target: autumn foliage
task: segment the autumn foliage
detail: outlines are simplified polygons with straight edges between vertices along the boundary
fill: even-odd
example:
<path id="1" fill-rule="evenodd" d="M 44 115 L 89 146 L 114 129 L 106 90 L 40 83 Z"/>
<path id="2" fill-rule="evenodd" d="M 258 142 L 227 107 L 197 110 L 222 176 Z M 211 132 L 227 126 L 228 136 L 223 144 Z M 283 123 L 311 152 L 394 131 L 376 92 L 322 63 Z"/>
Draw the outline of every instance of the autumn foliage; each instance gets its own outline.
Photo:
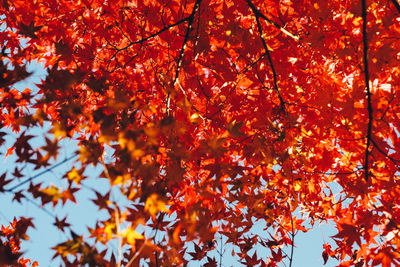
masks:
<path id="1" fill-rule="evenodd" d="M 5 152 L 16 157 L 15 172 L 0 172 L 0 193 L 14 195 L 14 201 L 35 201 L 45 207 L 72 202 L 89 175 L 85 170 L 94 165 L 103 169 L 99 178 L 108 179 L 110 188 L 107 194 L 94 191 L 96 206 L 109 214 L 108 219 L 99 221 L 87 234 L 73 232 L 67 218 L 54 218 L 54 226 L 72 237 L 53 247 L 55 255 L 71 266 L 137 266 L 146 262 L 151 266 L 174 266 L 197 260 L 208 266 L 217 266 L 221 258 L 209 256 L 208 252 L 214 250 L 217 235 L 226 238 L 225 244 L 234 246 L 237 259 L 245 265 L 276 266 L 283 262 L 293 265 L 297 231 L 306 231 L 321 222 L 332 222 L 337 228 L 337 234 L 327 239 L 322 254 L 325 263 L 334 257 L 343 266 L 396 266 L 400 265 L 400 45 L 400 7 L 397 0 L 320 0 L 316 1 L 296 0 L 191 0 L 185 1 L 101 0 L 2 0 L 0 11 L 0 101 L 0 140 Z M 73 167 L 60 178 L 68 182 L 69 187 L 61 188 L 26 177 L 22 168 L 28 164 L 41 172 L 62 160 L 59 142 L 66 139 L 79 141 Z M 25 227 L 33 226 L 35 219 L 20 218 L 11 227 L 3 226 L 0 237 L 0 264 L 23 262 L 18 251 L 18 241 L 25 238 Z M 18 88 L 13 85 L 29 77 L 26 65 L 32 62 L 43 62 L 49 75 L 35 88 Z M 45 145 L 35 146 L 31 130 L 51 125 L 51 130 L 42 138 Z M 265 221 L 265 229 L 257 233 L 249 233 L 254 221 Z M 123 205 L 112 200 L 110 192 L 117 192 L 124 197 Z M 262 246 L 264 253 L 248 253 L 255 246 Z M 118 252 L 106 245 L 118 239 Z M 15 142 L 5 148 L 9 136 L 15 136 Z M 100 250 L 96 244 L 103 244 L 107 248 Z"/>

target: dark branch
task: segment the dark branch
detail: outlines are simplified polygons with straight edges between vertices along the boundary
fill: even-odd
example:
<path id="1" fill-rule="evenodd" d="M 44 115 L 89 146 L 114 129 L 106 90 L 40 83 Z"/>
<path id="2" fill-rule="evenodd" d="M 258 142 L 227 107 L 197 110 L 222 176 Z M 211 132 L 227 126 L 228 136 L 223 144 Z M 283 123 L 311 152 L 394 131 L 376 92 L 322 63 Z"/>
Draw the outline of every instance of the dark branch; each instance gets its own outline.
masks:
<path id="1" fill-rule="evenodd" d="M 195 15 L 200 6 L 201 0 L 197 0 L 193 8 L 192 12 L 188 18 L 188 24 L 185 36 L 180 52 L 177 63 L 177 66 L 173 83 L 174 86 L 178 78 L 180 69 L 181 67 L 183 57 L 185 48 L 188 41 Z"/>
<path id="2" fill-rule="evenodd" d="M 391 0 L 391 1 L 396 8 L 399 13 L 400 13 L 400 4 L 396 1 L 398 0 Z"/>
<path id="3" fill-rule="evenodd" d="M 196 0 L 196 2 L 193 8 L 192 12 L 188 18 L 187 17 L 188 25 L 186 31 L 185 37 L 181 48 L 177 62 L 177 65 L 173 82 L 170 86 L 175 86 L 175 85 L 178 80 L 178 78 L 183 58 L 185 48 L 188 41 L 195 15 L 200 6 L 201 0 Z M 167 115 L 169 115 L 170 105 L 170 93 L 168 93 L 167 100 Z"/>
<path id="4" fill-rule="evenodd" d="M 4 191 L 11 192 L 12 192 L 19 187 L 25 184 L 30 182 L 35 179 L 60 166 L 66 162 L 78 156 L 79 155 L 73 154 L 75 155 L 66 158 L 62 161 L 56 164 L 31 177 L 24 181 L 23 181 L 9 189 L 7 189 Z"/>
<path id="5" fill-rule="evenodd" d="M 371 142 L 376 149 L 382 154 L 386 157 L 399 169 L 400 169 L 399 163 L 400 161 L 395 159 L 389 155 L 378 146 L 376 142 L 372 139 L 371 138 Z"/>
<path id="6" fill-rule="evenodd" d="M 125 47 L 119 50 L 124 50 L 131 46 L 135 44 L 140 44 L 145 42 L 148 40 L 153 38 L 170 29 L 180 24 L 189 20 L 190 20 L 191 15 L 188 17 L 186 17 L 180 20 L 173 24 L 167 26 L 157 32 L 150 35 L 140 40 L 135 41 L 130 43 Z"/>
<path id="7" fill-rule="evenodd" d="M 111 59 L 116 58 L 119 52 L 126 50 L 133 45 L 138 44 L 142 45 L 139 49 L 139 52 L 143 44 L 144 43 L 149 40 L 172 28 L 179 25 L 180 24 L 190 20 L 191 14 L 190 16 L 183 18 L 180 20 L 172 24 L 168 25 L 157 32 L 154 33 L 148 36 L 136 41 L 130 41 L 129 37 L 124 33 L 120 27 L 119 28 L 121 32 L 130 42 L 126 46 L 122 48 L 118 48 L 114 45 L 107 41 L 107 43 L 111 46 L 116 50 L 114 54 L 112 55 Z M 125 66 L 129 63 L 136 57 L 138 53 L 133 57 L 125 64 L 123 65 Z M 107 68 L 108 70 L 108 65 Z"/>
<path id="8" fill-rule="evenodd" d="M 290 260 L 289 265 L 289 267 L 291 267 L 293 263 L 294 248 L 295 236 L 295 231 L 294 227 L 293 216 L 291 216 L 291 232 L 292 230 L 291 239 L 291 250 L 289 260 Z"/>
<path id="9" fill-rule="evenodd" d="M 271 55 L 265 40 L 264 35 L 261 24 L 259 19 L 262 15 L 256 8 L 253 3 L 249 0 L 246 0 L 247 3 L 252 10 L 255 16 L 257 24 L 258 31 L 269 63 L 273 76 L 273 78 L 274 88 L 278 95 L 282 112 L 286 115 L 286 110 L 285 103 L 281 95 L 279 88 L 277 84 L 277 76 L 275 68 L 272 60 Z"/>
<path id="10" fill-rule="evenodd" d="M 246 1 L 248 5 L 256 16 L 256 17 L 260 17 L 280 30 L 280 31 L 289 36 L 297 41 L 299 40 L 299 37 L 294 35 L 285 29 L 284 28 L 274 21 L 265 16 L 263 13 L 258 10 L 250 0 L 246 0 Z"/>
<path id="11" fill-rule="evenodd" d="M 367 99 L 368 107 L 367 105 L 368 115 L 368 124 L 366 140 L 367 139 L 365 154 L 365 162 L 364 166 L 365 174 L 365 180 L 368 181 L 369 175 L 369 159 L 370 153 L 369 149 L 371 142 L 372 127 L 373 115 L 372 100 L 371 102 L 372 95 L 370 89 L 369 83 L 370 77 L 369 79 L 368 56 L 368 51 L 367 28 L 367 9 L 366 0 L 362 0 L 362 12 L 363 24 L 362 28 L 363 38 L 363 57 L 364 69 L 365 83 L 367 94 Z"/>

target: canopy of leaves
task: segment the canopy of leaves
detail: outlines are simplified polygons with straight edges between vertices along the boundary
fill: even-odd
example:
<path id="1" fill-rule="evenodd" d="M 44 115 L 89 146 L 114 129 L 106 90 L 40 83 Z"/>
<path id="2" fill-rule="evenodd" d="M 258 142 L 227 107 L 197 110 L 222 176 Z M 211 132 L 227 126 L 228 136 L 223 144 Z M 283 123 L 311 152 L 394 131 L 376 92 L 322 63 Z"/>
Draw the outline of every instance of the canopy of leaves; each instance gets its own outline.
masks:
<path id="1" fill-rule="evenodd" d="M 215 266 L 219 260 L 206 255 L 213 249 L 216 235 L 223 235 L 236 248 L 234 252 L 243 264 L 274 266 L 283 261 L 292 263 L 294 243 L 296 233 L 323 221 L 333 221 L 339 232 L 324 247 L 323 259 L 336 258 L 342 266 L 400 265 L 400 181 L 399 177 L 400 159 L 400 7 L 397 0 L 310 1 L 302 0 L 191 0 L 185 1 L 101 0 L 3 0 L 0 5 L 0 47 L 2 51 L 0 65 L 0 144 L 10 135 L 18 136 L 7 152 L 17 157 L 17 166 L 32 165 L 37 169 L 49 167 L 60 152 L 59 140 L 65 138 L 79 141 L 75 166 L 62 177 L 70 183 L 68 188 L 47 187 L 30 179 L 28 188 L 23 190 L 14 182 L 22 176 L 18 168 L 14 173 L 3 173 L 0 179 L 0 192 L 15 194 L 15 200 L 36 199 L 44 205 L 71 202 L 85 180 L 85 170 L 92 165 L 104 168 L 100 178 L 108 178 L 111 190 L 118 190 L 130 204 L 123 207 L 112 201 L 109 194 L 96 193 L 95 205 L 109 214 L 109 220 L 99 221 L 88 237 L 72 232 L 72 238 L 54 247 L 55 255 L 70 264 L 137 266 L 140 261 L 155 266 L 183 265 L 189 259 L 206 261 L 209 266 Z M 48 74 L 34 94 L 31 88 L 17 90 L 13 85 L 29 76 L 25 65 L 36 60 L 45 63 Z M 46 123 L 52 126 L 44 146 L 34 147 L 28 131 Z M 119 240 L 123 255 L 101 251 L 87 242 L 89 238 L 96 244 Z M 20 255 L 5 240 L 0 243 L 0 256 L 4 263 L 16 261 Z M 249 234 L 254 220 L 265 220 L 266 228 L 258 234 Z M 71 227 L 66 219 L 55 218 L 55 226 L 63 231 Z M 247 253 L 256 245 L 263 246 L 268 253 L 261 255 Z M 141 225 L 153 230 L 151 236 L 140 230 Z M 195 242 L 194 251 L 187 252 L 187 244 Z M 333 186 L 340 189 L 339 194 L 333 194 Z M 24 237 L 24 231 L 18 230 L 18 238 Z M 105 152 L 113 155 L 105 162 Z"/>

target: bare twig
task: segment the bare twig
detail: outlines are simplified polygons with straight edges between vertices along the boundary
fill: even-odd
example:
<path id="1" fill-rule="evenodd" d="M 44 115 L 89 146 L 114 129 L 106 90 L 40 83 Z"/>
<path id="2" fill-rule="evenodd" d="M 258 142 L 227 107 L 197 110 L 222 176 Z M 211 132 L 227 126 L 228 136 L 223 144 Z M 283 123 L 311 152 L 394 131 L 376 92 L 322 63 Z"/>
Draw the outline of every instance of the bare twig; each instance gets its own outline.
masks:
<path id="1" fill-rule="evenodd" d="M 74 155 L 66 158 L 62 161 L 58 163 L 54 164 L 54 165 L 31 177 L 24 181 L 23 181 L 9 189 L 5 189 L 6 192 L 12 192 L 19 187 L 25 184 L 30 182 L 35 179 L 47 173 L 60 166 L 66 162 L 78 156 L 75 153 Z"/>
<path id="2" fill-rule="evenodd" d="M 155 229 L 154 240 L 154 244 L 157 245 L 156 238 L 158 233 L 159 227 L 160 222 L 162 221 L 164 217 L 164 213 L 160 213 L 157 218 L 156 231 Z M 159 267 L 159 265 L 158 252 L 156 249 L 155 254 L 155 259 L 156 267 Z"/>
<path id="3" fill-rule="evenodd" d="M 291 267 L 293 262 L 294 246 L 295 235 L 295 231 L 294 226 L 293 218 L 291 215 L 291 229 L 292 227 L 291 232 L 291 247 L 290 258 L 289 267 Z"/>
<path id="4" fill-rule="evenodd" d="M 222 263 L 223 255 L 225 252 L 225 250 L 223 246 L 223 237 L 224 236 L 220 235 L 220 247 L 217 251 L 217 252 L 219 255 L 219 267 L 222 267 Z"/>
<path id="5" fill-rule="evenodd" d="M 146 244 L 146 242 L 143 242 L 143 243 L 139 249 L 135 254 L 130 260 L 127 264 L 126 267 L 131 267 L 135 259 L 140 255 L 141 251 L 145 248 Z"/>
<path id="6" fill-rule="evenodd" d="M 117 267 L 119 267 L 121 266 L 122 256 L 122 237 L 120 235 L 120 226 L 119 213 L 118 209 L 115 209 L 115 214 L 116 232 L 118 240 L 118 250 L 117 263 Z"/>

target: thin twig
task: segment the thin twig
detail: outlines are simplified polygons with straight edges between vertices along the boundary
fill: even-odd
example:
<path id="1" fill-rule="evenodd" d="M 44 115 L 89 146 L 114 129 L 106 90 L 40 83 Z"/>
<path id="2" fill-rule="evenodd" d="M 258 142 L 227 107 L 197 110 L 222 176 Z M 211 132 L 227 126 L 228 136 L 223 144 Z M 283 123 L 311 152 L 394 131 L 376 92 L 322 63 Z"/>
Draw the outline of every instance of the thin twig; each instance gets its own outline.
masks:
<path id="1" fill-rule="evenodd" d="M 157 217 L 157 222 L 155 226 L 154 236 L 154 240 L 153 241 L 156 246 L 158 242 L 156 242 L 156 238 L 158 233 L 159 227 L 160 222 L 162 221 L 164 217 L 164 213 L 159 213 Z M 155 261 L 156 267 L 159 267 L 158 252 L 156 249 L 155 254 Z"/>
<path id="2" fill-rule="evenodd" d="M 176 82 L 176 83 L 185 97 L 191 105 L 193 109 L 197 112 L 200 118 L 204 121 L 205 121 L 205 117 L 204 117 L 201 115 L 199 110 L 192 104 L 190 99 L 188 95 L 186 93 L 184 89 L 180 83 L 178 78 Z"/>
<path id="3" fill-rule="evenodd" d="M 130 260 L 127 264 L 126 267 L 131 267 L 135 259 L 140 255 L 141 251 L 145 248 L 146 242 L 143 242 L 143 243 L 139 249 L 135 254 Z"/>
<path id="4" fill-rule="evenodd" d="M 291 226 L 292 230 L 291 247 L 290 260 L 289 267 L 291 267 L 293 262 L 294 247 L 295 233 L 293 219 L 292 215 L 291 217 Z"/>
<path id="5" fill-rule="evenodd" d="M 372 138 L 371 141 L 374 147 L 381 153 L 385 156 L 399 169 L 400 169 L 399 163 L 400 161 L 393 158 L 380 148 L 377 144 Z"/>
<path id="6" fill-rule="evenodd" d="M 111 45 L 109 42 L 109 45 L 113 46 L 116 50 L 116 51 L 111 58 L 111 59 L 116 57 L 119 52 L 126 50 L 133 45 L 138 44 L 142 44 L 150 39 L 151 39 L 172 28 L 176 26 L 189 20 L 190 16 L 188 17 L 186 17 L 170 25 L 165 26 L 165 27 L 158 31 L 148 36 L 136 41 L 131 42 L 124 47 L 120 48 L 115 47 L 117 46 Z"/>
<path id="7" fill-rule="evenodd" d="M 219 258 L 219 267 L 222 267 L 222 261 L 223 255 L 225 251 L 225 249 L 223 247 L 223 237 L 224 236 L 220 235 L 220 249 L 217 251 L 220 257 Z"/>
<path id="8" fill-rule="evenodd" d="M 250 0 L 246 0 L 246 1 L 253 12 L 257 17 L 260 17 L 280 30 L 281 32 L 297 41 L 299 40 L 299 37 L 291 33 L 282 27 L 277 23 L 265 16 L 263 13 L 258 10 Z"/>
<path id="9" fill-rule="evenodd" d="M 9 189 L 5 189 L 6 192 L 12 192 L 19 187 L 49 172 L 63 164 L 68 161 L 78 156 L 78 155 L 75 154 L 75 155 L 65 158 L 64 160 L 50 167 L 35 175 L 31 177 L 24 181 L 23 181 Z"/>
<path id="10" fill-rule="evenodd" d="M 121 266 L 122 256 L 122 237 L 120 235 L 120 226 L 119 213 L 118 209 L 115 209 L 116 232 L 118 240 L 118 250 L 117 263 L 117 267 L 119 267 Z"/>

